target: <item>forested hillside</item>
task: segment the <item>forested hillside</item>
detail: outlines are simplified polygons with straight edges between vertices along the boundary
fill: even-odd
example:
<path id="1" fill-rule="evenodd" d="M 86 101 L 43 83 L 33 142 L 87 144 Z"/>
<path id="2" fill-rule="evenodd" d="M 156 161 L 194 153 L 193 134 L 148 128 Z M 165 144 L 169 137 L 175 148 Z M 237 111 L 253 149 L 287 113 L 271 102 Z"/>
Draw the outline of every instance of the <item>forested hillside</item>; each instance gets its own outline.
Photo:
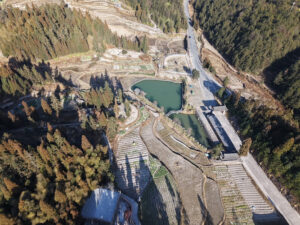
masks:
<path id="1" fill-rule="evenodd" d="M 297 5 L 292 8 L 293 0 L 280 0 L 276 1 L 270 0 L 256 0 L 252 1 L 246 0 L 233 1 L 221 0 L 216 1 L 210 0 L 194 0 L 194 7 L 196 11 L 194 22 L 195 27 L 200 26 L 204 31 L 207 37 L 218 50 L 236 67 L 244 71 L 259 72 L 275 60 L 283 57 L 288 53 L 300 46 L 299 26 L 300 22 L 300 17 Z"/>
<path id="2" fill-rule="evenodd" d="M 16 96 L 16 97 L 20 96 L 25 95 L 32 89 L 33 85 L 41 85 L 54 81 L 53 77 L 50 76 L 49 71 L 45 70 L 45 67 L 41 64 L 40 66 L 29 63 L 25 64 L 26 63 L 14 63 L 16 64 L 11 64 L 0 66 L 0 100 L 6 96 Z"/>
<path id="3" fill-rule="evenodd" d="M 234 97 L 233 95 L 225 101 L 229 109 L 231 115 L 234 115 L 238 122 L 240 130 L 240 135 L 244 138 L 251 138 L 253 142 L 251 148 L 257 160 L 261 163 L 268 173 L 273 175 L 280 183 L 284 187 L 288 190 L 287 195 L 291 194 L 295 197 L 291 201 L 296 205 L 300 200 L 300 137 L 300 132 L 293 118 L 292 113 L 287 111 L 276 111 L 267 107 L 262 105 L 259 101 L 251 100 L 241 101 L 238 94 Z"/>
<path id="4" fill-rule="evenodd" d="M 139 50 L 139 41 L 132 42 L 122 37 L 121 38 L 111 32 L 107 25 L 103 23 L 98 18 L 93 20 L 89 14 L 84 14 L 79 11 L 70 9 L 62 5 L 51 4 L 42 6 L 38 8 L 34 7 L 23 10 L 15 8 L 8 8 L 0 9 L 0 48 L 5 57 L 14 56 L 20 59 L 45 59 L 45 60 L 72 53 L 85 52 L 91 49 L 95 50 L 101 53 L 106 49 L 107 45 L 112 45 L 128 49 Z"/>
<path id="5" fill-rule="evenodd" d="M 112 87 L 109 80 L 98 82 L 94 89 L 82 91 L 75 90 L 70 82 L 63 79 L 59 74 L 59 70 L 52 70 L 51 65 L 39 60 L 45 60 L 72 53 L 83 52 L 93 49 L 101 53 L 108 47 L 116 46 L 126 49 L 140 50 L 146 52 L 148 48 L 146 37 L 132 41 L 117 36 L 110 31 L 107 26 L 98 19 L 92 19 L 89 14 L 84 15 L 78 11 L 69 9 L 63 5 L 45 5 L 38 8 L 34 6 L 23 11 L 15 8 L 8 8 L 0 9 L 0 48 L 4 55 L 10 58 L 8 63 L 0 65 L 0 201 L 0 224 L 84 224 L 79 212 L 90 192 L 96 188 L 113 182 L 114 178 L 111 171 L 106 137 L 111 141 L 115 136 L 118 129 L 118 107 L 123 101 L 122 90 Z M 28 95 L 33 89 L 39 94 L 35 97 Z M 52 96 L 46 98 L 44 90 Z M 53 87 L 51 91 L 45 89 Z"/>
<path id="6" fill-rule="evenodd" d="M 290 54 L 281 60 L 274 62 L 272 66 L 266 70 L 266 74 L 269 73 L 273 74 L 274 79 L 272 83 L 273 88 L 277 92 L 277 96 L 282 102 L 286 107 L 294 110 L 295 117 L 300 123 L 300 57 L 300 47 L 297 52 L 296 50 L 293 54 Z"/>
<path id="7" fill-rule="evenodd" d="M 93 189 L 113 181 L 113 177 L 106 144 L 103 135 L 113 139 L 117 131 L 117 105 L 123 101 L 120 89 L 113 91 L 106 81 L 98 88 L 79 93 L 70 87 L 67 91 L 53 93 L 51 97 L 30 97 L 18 104 L 9 107 L 9 110 L 0 108 L 0 224 L 83 224 L 80 212 L 85 200 Z M 85 100 L 83 105 L 71 101 L 70 92 L 78 98 Z M 33 72 L 29 69 L 28 76 L 34 76 Z M 50 70 L 49 76 L 53 77 Z M 114 93 L 119 93 L 117 98 Z M 71 104 L 71 108 L 65 106 Z"/>
<path id="8" fill-rule="evenodd" d="M 182 0 L 125 0 L 125 2 L 129 4 L 132 8 L 136 10 L 135 15 L 141 22 L 151 24 L 149 18 L 151 15 L 151 19 L 166 33 L 175 32 L 179 32 L 180 28 L 186 29 L 186 22 L 185 17 L 183 11 L 183 5 Z"/>

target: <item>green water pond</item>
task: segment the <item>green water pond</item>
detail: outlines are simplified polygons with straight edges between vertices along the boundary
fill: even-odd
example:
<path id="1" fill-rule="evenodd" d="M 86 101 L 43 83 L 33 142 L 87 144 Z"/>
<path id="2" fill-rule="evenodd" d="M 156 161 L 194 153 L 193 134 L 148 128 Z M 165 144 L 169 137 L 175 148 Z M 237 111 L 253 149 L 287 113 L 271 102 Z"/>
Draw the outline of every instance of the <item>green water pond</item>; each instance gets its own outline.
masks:
<path id="1" fill-rule="evenodd" d="M 159 108 L 163 106 L 164 108 L 165 113 L 168 113 L 169 111 L 182 109 L 181 108 L 182 104 L 182 97 L 181 99 L 182 90 L 181 83 L 176 83 L 167 81 L 151 80 L 144 80 L 132 86 L 132 90 L 134 90 L 138 88 L 146 93 L 145 97 L 151 101 L 152 102 L 156 101 Z"/>
<path id="2" fill-rule="evenodd" d="M 171 114 L 170 117 L 173 121 L 176 118 L 178 118 L 181 124 L 181 126 L 187 129 L 191 128 L 191 135 L 201 144 L 206 147 L 209 147 L 209 145 L 206 133 L 202 124 L 197 118 L 196 115 L 192 114 L 184 114 L 180 113 L 178 114 Z"/>

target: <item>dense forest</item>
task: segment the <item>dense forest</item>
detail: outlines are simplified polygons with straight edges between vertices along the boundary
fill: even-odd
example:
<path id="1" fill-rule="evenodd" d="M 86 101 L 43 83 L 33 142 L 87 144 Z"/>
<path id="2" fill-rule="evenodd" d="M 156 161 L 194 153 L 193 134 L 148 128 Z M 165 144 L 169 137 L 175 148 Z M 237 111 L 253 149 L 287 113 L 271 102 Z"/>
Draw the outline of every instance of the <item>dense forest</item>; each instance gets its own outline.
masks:
<path id="1" fill-rule="evenodd" d="M 293 194 L 296 198 L 295 203 L 300 201 L 300 132 L 294 120 L 291 112 L 274 110 L 260 104 L 260 101 L 248 100 L 240 101 L 240 95 L 236 93 L 235 98 L 233 95 L 225 100 L 227 107 L 229 108 L 230 114 L 237 118 L 240 130 L 240 135 L 244 138 L 251 138 L 253 142 L 252 143 L 251 149 L 257 160 L 261 163 L 268 173 L 273 175 L 281 184 L 289 190 L 288 194 Z"/>
<path id="2" fill-rule="evenodd" d="M 111 32 L 107 25 L 97 18 L 93 20 L 88 13 L 84 14 L 79 11 L 70 9 L 62 4 L 60 6 L 55 4 L 51 4 L 42 6 L 38 8 L 34 6 L 25 10 L 21 10 L 16 8 L 8 8 L 0 9 L 0 48 L 4 56 L 8 57 L 11 56 L 17 57 L 18 59 L 45 60 L 72 53 L 85 52 L 92 49 L 101 53 L 105 50 L 108 45 L 112 45 L 128 49 L 141 50 L 140 40 L 130 41 L 123 37 L 119 37 Z"/>
<path id="3" fill-rule="evenodd" d="M 300 55 L 300 47 L 298 49 L 290 53 L 283 58 L 272 63 L 269 67 L 265 69 L 264 73 L 266 74 L 267 81 L 270 86 L 275 90 L 277 98 L 282 101 L 285 107 L 293 110 L 295 118 L 300 122 L 300 59 L 299 61 Z"/>
<path id="4" fill-rule="evenodd" d="M 72 53 L 86 51 L 93 49 L 102 53 L 106 47 L 114 46 L 147 52 L 147 38 L 143 37 L 132 42 L 122 37 L 118 37 L 109 30 L 107 26 L 98 19 L 92 19 L 88 14 L 84 15 L 78 11 L 70 9 L 62 5 L 46 5 L 39 8 L 33 6 L 25 11 L 13 8 L 0 9 L 0 47 L 4 55 L 10 57 L 9 62 L 5 64 L 0 64 L 0 210 L 0 224 L 83 224 L 80 212 L 85 200 L 95 188 L 113 183 L 114 179 L 112 174 L 106 137 L 110 140 L 114 138 L 118 130 L 119 104 L 126 102 L 121 89 L 113 87 L 107 77 L 98 81 L 96 86 L 89 90 L 81 91 L 75 90 L 71 82 L 63 79 L 57 69 L 53 70 L 50 64 L 38 60 L 48 59 Z M 56 89 L 49 91 L 44 89 L 57 85 Z M 29 95 L 33 90 L 38 92 L 36 97 Z M 45 90 L 50 96 L 45 96 Z"/>
<path id="5" fill-rule="evenodd" d="M 21 62 L 17 62 L 4 65 L 0 66 L 0 99 L 4 98 L 2 97 L 14 96 L 16 97 L 28 94 L 30 90 L 32 90 L 33 85 L 43 85 L 50 82 L 53 82 L 54 78 L 49 74 L 50 69 L 45 69 L 47 68 L 46 64 L 41 63 L 38 65 L 34 65 L 29 62 L 23 63 L 25 62 L 19 63 Z"/>
<path id="6" fill-rule="evenodd" d="M 158 26 L 160 28 L 166 33 L 179 32 L 181 28 L 186 29 L 186 22 L 185 17 L 183 11 L 183 4 L 181 0 L 125 0 L 125 2 L 129 4 L 132 8 L 136 10 L 135 15 L 141 22 L 146 23 L 150 25 L 151 23 L 149 18 L 151 18 Z"/>
<path id="7" fill-rule="evenodd" d="M 19 104 L 15 104 L 7 109 L 0 109 L 0 224 L 82 224 L 83 222 L 80 216 L 80 210 L 91 191 L 114 180 L 108 155 L 108 149 L 104 134 L 111 140 L 115 137 L 118 127 L 118 105 L 124 101 L 121 89 L 114 90 L 110 87 L 108 82 L 102 82 L 100 87 L 83 92 L 74 91 L 71 87 L 54 93 L 49 97 L 28 97 Z M 79 104 L 70 98 L 71 94 L 85 101 Z M 58 83 L 50 70 L 49 75 Z M 34 77 L 32 70 L 28 73 Z"/>
<path id="8" fill-rule="evenodd" d="M 194 17 L 194 25 L 196 28 L 200 26 L 204 31 L 207 37 L 218 50 L 236 67 L 244 71 L 259 72 L 264 68 L 271 64 L 274 60 L 282 58 L 288 53 L 300 46 L 299 29 L 300 20 L 298 6 L 292 7 L 294 0 L 280 0 L 276 1 L 270 0 L 257 0 L 251 1 L 245 0 L 233 1 L 221 0 L 217 1 L 209 0 L 194 0 L 194 6 L 196 13 Z"/>

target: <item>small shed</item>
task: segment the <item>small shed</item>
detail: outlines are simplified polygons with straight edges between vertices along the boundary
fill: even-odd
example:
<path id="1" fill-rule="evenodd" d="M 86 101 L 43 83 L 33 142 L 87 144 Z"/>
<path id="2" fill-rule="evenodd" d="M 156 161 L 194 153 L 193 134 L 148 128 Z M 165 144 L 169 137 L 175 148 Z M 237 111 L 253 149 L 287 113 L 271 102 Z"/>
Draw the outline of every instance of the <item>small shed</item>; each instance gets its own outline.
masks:
<path id="1" fill-rule="evenodd" d="M 234 161 L 239 159 L 239 155 L 236 153 L 231 153 L 223 152 L 221 155 L 221 160 L 226 161 Z"/>
<path id="2" fill-rule="evenodd" d="M 229 110 L 227 108 L 224 104 L 223 106 L 213 106 L 213 112 L 222 112 L 224 115 L 225 113 L 225 112 Z"/>
<path id="3" fill-rule="evenodd" d="M 86 202 L 83 208 L 81 213 L 83 218 L 90 221 L 89 222 L 85 224 L 96 224 L 95 222 L 97 221 L 104 224 L 113 224 L 115 219 L 118 205 L 121 195 L 119 192 L 114 191 L 107 189 L 98 188 L 93 191 L 91 195 Z"/>

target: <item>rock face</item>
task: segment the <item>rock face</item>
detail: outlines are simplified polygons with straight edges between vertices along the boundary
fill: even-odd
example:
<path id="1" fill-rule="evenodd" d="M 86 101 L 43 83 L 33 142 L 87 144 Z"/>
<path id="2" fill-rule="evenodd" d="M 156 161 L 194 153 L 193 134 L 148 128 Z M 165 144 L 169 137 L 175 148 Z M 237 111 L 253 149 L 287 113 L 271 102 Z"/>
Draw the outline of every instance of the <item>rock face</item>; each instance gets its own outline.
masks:
<path id="1" fill-rule="evenodd" d="M 120 189 L 129 196 L 133 198 L 138 199 L 147 185 L 150 179 L 150 172 L 148 167 L 149 161 L 149 155 L 146 147 L 139 135 L 139 127 L 125 135 L 120 138 L 116 151 L 116 179 L 117 184 Z"/>

